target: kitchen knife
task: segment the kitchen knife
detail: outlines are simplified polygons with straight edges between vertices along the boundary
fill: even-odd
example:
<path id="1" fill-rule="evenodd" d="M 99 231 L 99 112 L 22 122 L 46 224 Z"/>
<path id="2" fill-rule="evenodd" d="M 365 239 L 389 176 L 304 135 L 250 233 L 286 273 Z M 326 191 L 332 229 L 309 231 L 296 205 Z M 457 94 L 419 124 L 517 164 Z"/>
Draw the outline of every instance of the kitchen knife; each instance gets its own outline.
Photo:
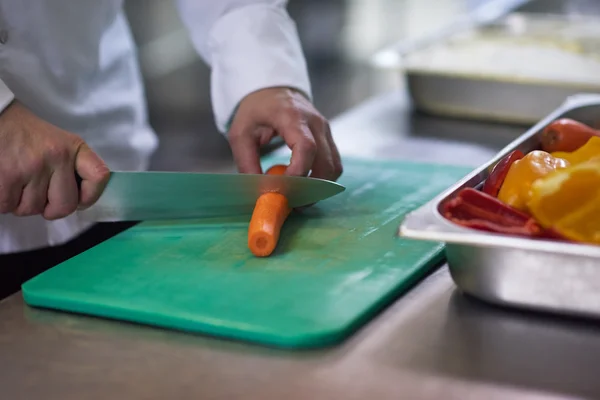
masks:
<path id="1" fill-rule="evenodd" d="M 159 220 L 170 219 L 183 219 L 244 214 L 251 214 L 256 201 L 261 194 L 270 191 L 282 193 L 288 198 L 289 205 L 294 208 L 308 205 L 328 198 L 344 191 L 345 187 L 335 182 L 314 178 L 259 174 L 222 174 L 163 172 L 112 172 L 108 184 L 99 199 L 92 207 L 77 212 L 86 220 L 100 222 Z"/>

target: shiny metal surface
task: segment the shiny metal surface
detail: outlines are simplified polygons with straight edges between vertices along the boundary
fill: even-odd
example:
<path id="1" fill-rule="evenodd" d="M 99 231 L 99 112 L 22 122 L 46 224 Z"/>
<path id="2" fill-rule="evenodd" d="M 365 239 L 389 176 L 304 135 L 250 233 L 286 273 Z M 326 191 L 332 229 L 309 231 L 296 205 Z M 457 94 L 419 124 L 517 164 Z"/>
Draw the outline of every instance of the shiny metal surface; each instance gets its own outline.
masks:
<path id="1" fill-rule="evenodd" d="M 515 400 L 597 398 L 600 389 L 597 383 L 597 361 L 600 357 L 600 329 L 596 326 L 574 321 L 545 318 L 534 315 L 511 313 L 488 307 L 456 293 L 445 269 L 431 276 L 343 345 L 328 350 L 312 352 L 275 351 L 201 337 L 190 336 L 125 324 L 30 309 L 16 296 L 0 304 L 2 323 L 0 327 L 0 382 L 3 399 L 87 400 L 114 399 L 200 399 L 322 400 L 329 399 L 362 400 L 366 398 L 385 400 L 409 399 L 413 400 L 466 399 Z"/>
<path id="2" fill-rule="evenodd" d="M 32 309 L 24 305 L 20 293 L 0 303 L 0 392 L 5 399 L 87 400 L 122 399 L 219 399 L 302 400 L 349 399 L 412 400 L 467 399 L 506 400 L 598 398 L 597 364 L 600 357 L 600 326 L 586 321 L 563 319 L 487 306 L 458 292 L 444 267 L 422 281 L 341 345 L 328 349 L 306 352 L 274 350 L 237 343 L 97 319 Z M 333 120 L 332 128 L 343 154 L 419 160 L 439 158 L 441 162 L 477 166 L 488 161 L 499 151 L 522 133 L 522 127 L 456 121 L 412 114 L 405 94 L 391 93 L 373 99 Z"/>
<path id="3" fill-rule="evenodd" d="M 287 197 L 290 207 L 300 207 L 312 204 L 326 199 L 344 191 L 344 186 L 327 180 L 303 177 L 259 174 L 224 174 L 167 172 L 112 172 L 108 184 L 99 200 L 90 208 L 78 213 L 87 220 L 104 222 L 179 219 L 230 215 L 251 214 L 259 196 L 267 192 L 275 192 L 283 194 Z"/>
<path id="4" fill-rule="evenodd" d="M 441 204 L 453 196 L 464 187 L 476 187 L 487 178 L 490 167 L 512 150 L 519 149 L 525 152 L 539 149 L 538 134 L 551 121 L 562 117 L 572 118 L 594 126 L 600 119 L 600 95 L 578 95 L 567 99 L 564 104 L 507 146 L 495 157 L 475 170 L 455 185 L 406 217 L 399 228 L 399 235 L 417 239 L 447 242 L 447 258 L 452 278 L 460 289 L 467 293 L 490 302 L 563 314 L 600 318 L 600 246 L 565 243 L 546 240 L 532 240 L 482 232 L 461 227 L 445 219 L 439 211 Z"/>

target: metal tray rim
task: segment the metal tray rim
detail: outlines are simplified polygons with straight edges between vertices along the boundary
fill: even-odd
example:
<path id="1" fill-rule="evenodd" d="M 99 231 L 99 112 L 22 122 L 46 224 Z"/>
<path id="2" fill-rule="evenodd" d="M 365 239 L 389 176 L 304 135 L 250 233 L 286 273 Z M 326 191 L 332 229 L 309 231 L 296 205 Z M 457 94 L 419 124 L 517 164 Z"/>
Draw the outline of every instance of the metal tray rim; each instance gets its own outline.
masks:
<path id="1" fill-rule="evenodd" d="M 486 247 L 495 247 L 562 254 L 567 254 L 591 257 L 600 259 L 600 246 L 578 243 L 563 243 L 550 240 L 513 237 L 498 234 L 476 231 L 459 226 L 445 219 L 438 211 L 440 203 L 459 190 L 470 185 L 472 181 L 482 174 L 486 174 L 489 168 L 511 151 L 517 148 L 537 133 L 550 122 L 565 113 L 576 108 L 592 105 L 600 105 L 600 94 L 576 94 L 567 98 L 560 106 L 498 152 L 496 156 L 471 172 L 428 202 L 405 216 L 397 231 L 398 236 L 414 239 Z"/>

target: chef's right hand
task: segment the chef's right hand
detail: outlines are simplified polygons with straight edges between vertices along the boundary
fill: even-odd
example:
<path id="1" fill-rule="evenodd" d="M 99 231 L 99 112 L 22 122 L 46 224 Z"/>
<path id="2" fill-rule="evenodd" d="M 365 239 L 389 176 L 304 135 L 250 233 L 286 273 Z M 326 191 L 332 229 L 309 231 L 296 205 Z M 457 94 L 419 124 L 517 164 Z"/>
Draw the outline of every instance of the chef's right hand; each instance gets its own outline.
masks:
<path id="1" fill-rule="evenodd" d="M 5 214 L 10 213 L 20 216 L 42 215 L 45 219 L 52 220 L 68 216 L 77 210 L 89 207 L 96 201 L 102 192 L 110 176 L 110 171 L 101 158 L 92 151 L 80 137 L 57 127 L 37 117 L 19 102 L 15 101 L 0 114 L 0 213 Z M 81 187 L 78 191 L 75 172 L 82 178 Z"/>

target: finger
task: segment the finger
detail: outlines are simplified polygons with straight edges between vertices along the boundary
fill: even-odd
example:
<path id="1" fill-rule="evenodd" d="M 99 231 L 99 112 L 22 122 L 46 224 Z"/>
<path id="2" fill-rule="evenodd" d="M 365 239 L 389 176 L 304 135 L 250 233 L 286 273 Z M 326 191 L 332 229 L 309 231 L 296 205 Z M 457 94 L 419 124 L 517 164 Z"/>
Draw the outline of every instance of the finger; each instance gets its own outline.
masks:
<path id="1" fill-rule="evenodd" d="M 65 166 L 54 170 L 49 181 L 47 196 L 47 203 L 43 213 L 43 217 L 48 220 L 53 220 L 66 217 L 74 212 L 77 208 L 79 195 L 74 173 L 70 169 L 66 163 Z"/>
<path id="2" fill-rule="evenodd" d="M 329 148 L 331 152 L 331 155 L 333 163 L 334 172 L 330 180 L 335 181 L 342 175 L 343 171 L 343 165 L 340 153 L 338 148 L 333 138 L 330 127 L 329 123 L 326 122 L 326 127 L 327 131 L 326 138 L 329 144 Z"/>
<path id="3" fill-rule="evenodd" d="M 20 201 L 14 212 L 15 215 L 20 216 L 29 216 L 42 214 L 44 211 L 47 203 L 48 189 L 48 176 L 42 176 L 28 183 L 24 188 L 21 195 Z"/>
<path id="4" fill-rule="evenodd" d="M 325 125 L 321 122 L 316 122 L 312 124 L 313 128 L 313 136 L 317 145 L 317 149 L 311 171 L 310 176 L 315 178 L 330 179 L 330 176 L 334 175 L 331 159 L 332 158 L 330 146 L 326 136 L 326 130 Z M 294 209 L 300 213 L 315 205 L 317 203 L 312 203 L 310 204 Z"/>
<path id="5" fill-rule="evenodd" d="M 89 207 L 96 202 L 104 190 L 110 178 L 110 171 L 108 167 L 100 157 L 85 144 L 82 144 L 77 151 L 75 158 L 75 170 L 81 179 L 81 181 L 78 198 L 78 203 L 79 209 L 84 209 Z M 74 179 L 74 174 L 72 170 L 71 174 Z"/>
<path id="6" fill-rule="evenodd" d="M 305 122 L 298 122 L 284 126 L 280 133 L 281 135 L 292 152 L 290 163 L 285 174 L 297 176 L 307 176 L 313 165 L 317 151 L 317 145 L 311 131 Z"/>
<path id="7" fill-rule="evenodd" d="M 15 210 L 19 203 L 21 195 L 23 189 L 22 185 L 13 184 L 9 181 L 5 182 L 0 182 L 0 214 L 4 214 L 11 213 Z"/>
<path id="8" fill-rule="evenodd" d="M 311 177 L 331 180 L 335 178 L 335 169 L 329 141 L 327 139 L 328 132 L 327 131 L 326 122 L 320 119 L 314 121 L 311 125 L 313 131 L 313 135 L 317 144 L 317 149 L 312 168 Z"/>
<path id="9" fill-rule="evenodd" d="M 261 174 L 262 170 L 260 162 L 260 138 L 243 128 L 236 128 L 236 130 L 232 129 L 229 136 L 230 145 L 234 159 L 240 173 L 257 174 Z"/>

